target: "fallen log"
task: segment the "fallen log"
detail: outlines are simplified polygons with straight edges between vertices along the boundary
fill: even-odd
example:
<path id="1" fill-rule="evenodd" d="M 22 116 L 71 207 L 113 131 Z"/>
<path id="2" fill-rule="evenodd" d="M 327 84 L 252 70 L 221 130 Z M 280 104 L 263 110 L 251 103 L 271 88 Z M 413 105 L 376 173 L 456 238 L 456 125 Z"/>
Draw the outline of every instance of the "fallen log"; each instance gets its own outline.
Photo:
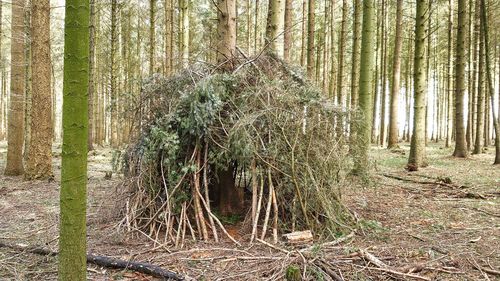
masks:
<path id="1" fill-rule="evenodd" d="M 167 270 L 155 265 L 148 263 L 128 261 L 109 257 L 91 254 L 87 254 L 87 262 L 93 264 L 103 267 L 117 269 L 124 269 L 138 272 L 166 280 L 186 280 L 187 278 L 174 272 Z M 39 255 L 50 256 L 57 256 L 59 253 L 40 247 L 33 247 L 21 244 L 7 244 L 0 241 L 0 248 L 7 248 L 15 250 Z"/>
<path id="2" fill-rule="evenodd" d="M 418 184 L 435 185 L 443 186 L 448 187 L 453 189 L 457 189 L 466 188 L 466 186 L 462 186 L 456 185 L 451 183 L 441 179 L 436 179 L 436 181 L 424 181 L 416 180 L 395 175 L 389 174 L 381 174 L 382 176 L 393 179 L 401 181 L 414 183 Z"/>

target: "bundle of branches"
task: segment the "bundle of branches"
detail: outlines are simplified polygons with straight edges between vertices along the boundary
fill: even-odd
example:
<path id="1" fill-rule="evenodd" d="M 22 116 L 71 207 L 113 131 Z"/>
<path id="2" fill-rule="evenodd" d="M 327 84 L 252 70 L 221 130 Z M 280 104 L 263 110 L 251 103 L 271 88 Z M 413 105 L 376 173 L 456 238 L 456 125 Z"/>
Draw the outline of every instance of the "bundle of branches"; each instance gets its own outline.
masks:
<path id="1" fill-rule="evenodd" d="M 263 239 L 269 232 L 277 242 L 279 233 L 308 229 L 318 237 L 328 238 L 350 231 L 352 216 L 341 202 L 341 192 L 352 163 L 345 132 L 347 126 L 357 126 L 355 114 L 343 110 L 324 98 L 316 88 L 303 80 L 299 71 L 268 55 L 243 64 L 232 73 L 218 73 L 209 67 L 197 66 L 169 78 L 153 77 L 145 86 L 137 113 L 139 120 L 137 141 L 130 145 L 125 156 L 124 166 L 126 178 L 125 184 L 129 192 L 123 224 L 130 229 L 138 229 L 157 238 L 162 237 L 178 246 L 187 237 L 219 240 L 219 229 L 238 244 L 224 228 L 220 214 L 247 213 L 250 240 Z"/>

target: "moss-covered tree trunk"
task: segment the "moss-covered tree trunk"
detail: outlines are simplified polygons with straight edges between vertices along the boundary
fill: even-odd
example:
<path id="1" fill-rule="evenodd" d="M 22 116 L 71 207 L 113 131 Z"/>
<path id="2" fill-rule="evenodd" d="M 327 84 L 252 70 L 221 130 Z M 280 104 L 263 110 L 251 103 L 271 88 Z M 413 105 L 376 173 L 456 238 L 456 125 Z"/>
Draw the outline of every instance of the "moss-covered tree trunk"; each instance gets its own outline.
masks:
<path id="1" fill-rule="evenodd" d="M 90 13 L 89 0 L 66 0 L 64 71 L 63 94 L 63 136 L 60 205 L 59 269 L 59 281 L 73 281 L 86 280 L 86 196 L 87 174 L 87 145 L 88 123 L 87 98 L 89 71 L 89 25 Z"/>
<path id="2" fill-rule="evenodd" d="M 32 29 L 31 33 L 32 67 L 33 74 L 32 81 L 32 103 L 30 123 L 31 121 L 30 139 L 26 165 L 25 178 L 29 180 L 40 179 L 46 179 L 52 176 L 52 135 L 53 131 L 52 112 L 51 79 L 50 29 L 50 0 L 38 0 L 33 2 L 32 11 Z"/>
<path id="3" fill-rule="evenodd" d="M 365 0 L 363 3 L 363 19 L 362 32 L 361 53 L 360 62 L 359 93 L 359 107 L 360 111 L 363 116 L 362 121 L 357 132 L 357 143 L 358 147 L 356 151 L 354 173 L 363 176 L 368 173 L 369 159 L 368 153 L 370 148 L 371 137 L 373 94 L 373 88 L 374 48 L 375 26 L 374 22 L 375 18 L 375 6 L 373 0 Z"/>
<path id="4" fill-rule="evenodd" d="M 401 62 L 402 34 L 402 19 L 403 13 L 402 4 L 403 0 L 397 0 L 396 15 L 396 34 L 394 52 L 393 60 L 392 79 L 391 87 L 390 106 L 389 133 L 388 148 L 394 148 L 398 146 L 398 134 L 399 130 L 398 125 L 398 119 L 400 82 Z"/>
<path id="5" fill-rule="evenodd" d="M 468 157 L 468 151 L 466 145 L 464 120 L 465 122 L 464 109 L 465 79 L 465 66 L 466 62 L 465 49 L 466 34 L 467 28 L 466 21 L 467 23 L 467 17 L 466 0 L 458 0 L 458 17 L 457 24 L 458 28 L 457 33 L 455 67 L 455 127 L 456 141 L 453 156 L 463 158 Z"/>
<path id="6" fill-rule="evenodd" d="M 416 170 L 420 167 L 425 165 L 425 129 L 426 97 L 427 91 L 425 63 L 425 44 L 427 36 L 426 23 L 426 17 L 429 16 L 428 5 L 428 0 L 417 1 L 416 10 L 415 41 L 414 64 L 414 69 L 413 73 L 414 77 L 414 107 L 413 130 L 411 141 L 410 153 L 408 163 L 408 168 L 411 170 Z"/>
<path id="7" fill-rule="evenodd" d="M 11 57 L 10 100 L 8 118 L 8 138 L 7 161 L 5 170 L 5 174 L 9 176 L 15 176 L 23 174 L 24 170 L 23 165 L 24 120 L 24 105 L 25 83 L 25 71 L 24 66 L 25 62 L 24 41 L 24 14 L 25 0 L 14 0 L 11 5 L 12 9 L 11 38 L 12 38 Z"/>
<path id="8" fill-rule="evenodd" d="M 481 21 L 483 33 L 483 38 L 485 53 L 486 72 L 489 92 L 494 93 L 493 77 L 493 73 L 491 69 L 490 51 L 489 30 L 487 13 L 485 0 L 481 0 Z M 500 126 L 498 116 L 496 116 L 494 108 L 494 99 L 493 94 L 490 94 L 490 102 L 492 110 L 494 130 L 495 130 L 495 151 L 496 149 L 494 164 L 499 166 L 500 162 Z"/>

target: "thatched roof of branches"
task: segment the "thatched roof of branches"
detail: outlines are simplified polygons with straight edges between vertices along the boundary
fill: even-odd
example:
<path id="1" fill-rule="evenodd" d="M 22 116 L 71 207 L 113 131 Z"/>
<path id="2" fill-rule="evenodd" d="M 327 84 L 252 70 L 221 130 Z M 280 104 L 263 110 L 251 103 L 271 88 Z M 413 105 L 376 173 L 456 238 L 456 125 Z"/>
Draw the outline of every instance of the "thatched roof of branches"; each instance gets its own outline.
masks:
<path id="1" fill-rule="evenodd" d="M 339 108 L 323 97 L 321 92 L 302 78 L 302 73 L 272 56 L 267 55 L 241 64 L 233 73 L 220 73 L 210 67 L 196 66 L 169 78 L 154 77 L 145 85 L 136 114 L 139 118 L 136 141 L 128 148 L 125 159 L 126 185 L 130 193 L 123 222 L 130 228 L 140 229 L 153 235 L 164 234 L 166 239 L 177 245 L 185 237 L 220 240 L 220 231 L 237 243 L 224 227 L 227 221 L 220 205 L 236 203 L 245 219 L 239 226 L 246 229 L 250 240 L 269 236 L 277 240 L 279 234 L 300 230 L 311 230 L 315 236 L 326 238 L 350 231 L 353 217 L 341 202 L 341 193 L 352 162 L 344 131 L 347 126 L 355 126 L 354 115 Z M 230 170 L 233 190 L 223 189 L 219 171 Z M 220 201 L 230 193 L 229 203 Z"/>

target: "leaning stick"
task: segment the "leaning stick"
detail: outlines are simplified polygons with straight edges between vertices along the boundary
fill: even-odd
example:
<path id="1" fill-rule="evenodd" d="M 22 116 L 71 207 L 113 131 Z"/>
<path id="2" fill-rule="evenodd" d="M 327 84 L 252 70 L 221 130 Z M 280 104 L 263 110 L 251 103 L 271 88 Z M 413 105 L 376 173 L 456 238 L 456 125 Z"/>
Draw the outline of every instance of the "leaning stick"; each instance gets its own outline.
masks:
<path id="1" fill-rule="evenodd" d="M 253 242 L 257 234 L 257 229 L 258 223 L 261 207 L 263 195 L 264 183 L 263 177 L 261 177 L 260 182 L 260 187 L 259 196 L 257 204 L 256 217 L 253 226 L 252 230 L 251 241 L 249 242 Z"/>
<path id="2" fill-rule="evenodd" d="M 263 227 L 260 240 L 264 240 L 265 236 L 266 236 L 268 221 L 269 221 L 270 213 L 272 205 L 273 188 L 272 183 L 271 173 L 269 167 L 268 172 L 269 192 L 267 205 L 266 208 L 265 218 L 264 220 Z"/>
<path id="3" fill-rule="evenodd" d="M 204 166 L 205 166 L 203 170 L 203 180 L 205 196 L 205 203 L 204 205 L 208 214 L 212 213 L 211 212 L 210 201 L 209 197 L 208 176 L 208 144 L 205 144 L 204 155 Z M 208 217 L 212 230 L 214 238 L 216 242 L 219 242 L 217 230 L 212 216 L 209 215 Z"/>

